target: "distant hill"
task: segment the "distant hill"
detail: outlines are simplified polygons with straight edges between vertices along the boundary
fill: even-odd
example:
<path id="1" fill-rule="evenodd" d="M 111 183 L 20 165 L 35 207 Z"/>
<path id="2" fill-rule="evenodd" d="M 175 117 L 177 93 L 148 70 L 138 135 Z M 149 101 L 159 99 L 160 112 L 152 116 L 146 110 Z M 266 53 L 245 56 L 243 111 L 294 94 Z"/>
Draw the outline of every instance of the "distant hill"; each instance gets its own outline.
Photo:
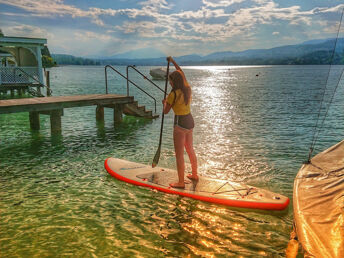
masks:
<path id="1" fill-rule="evenodd" d="M 203 57 L 203 60 L 222 60 L 245 59 L 267 59 L 265 60 L 277 59 L 278 60 L 286 58 L 297 58 L 311 53 L 315 53 L 319 51 L 333 51 L 335 39 L 330 39 L 326 40 L 315 40 L 311 42 L 306 43 L 306 42 L 300 44 L 294 45 L 290 45 L 277 47 L 269 49 L 255 49 L 238 52 L 219 52 Z M 344 42 L 344 38 L 338 40 L 336 49 L 339 50 L 340 48 L 343 52 Z"/>
<path id="2" fill-rule="evenodd" d="M 318 44 L 323 43 L 330 40 L 334 40 L 330 38 L 326 38 L 328 39 L 318 39 L 306 41 L 300 44 L 308 45 L 313 44 Z"/>
<path id="3" fill-rule="evenodd" d="M 282 46 L 269 49 L 253 49 L 237 52 L 228 51 L 222 52 L 217 52 L 204 56 L 202 56 L 195 54 L 176 57 L 176 61 L 182 65 L 260 65 L 269 64 L 273 65 L 294 64 L 329 64 L 330 62 L 335 43 L 335 39 L 319 39 L 304 42 L 300 44 Z M 96 65 L 104 65 L 108 64 L 119 65 L 166 65 L 166 57 L 146 58 L 128 58 L 128 53 L 122 56 L 124 57 L 118 56 L 116 58 L 94 59 L 88 59 L 66 55 L 52 55 L 58 64 L 81 64 L 85 65 L 89 64 Z M 344 38 L 340 38 L 337 42 L 335 55 L 333 60 L 333 64 L 344 64 Z"/>
<path id="4" fill-rule="evenodd" d="M 59 54 L 51 54 L 52 57 L 58 65 L 100 65 L 102 64 L 98 61 L 93 59 L 78 57 L 76 57 L 71 55 Z"/>

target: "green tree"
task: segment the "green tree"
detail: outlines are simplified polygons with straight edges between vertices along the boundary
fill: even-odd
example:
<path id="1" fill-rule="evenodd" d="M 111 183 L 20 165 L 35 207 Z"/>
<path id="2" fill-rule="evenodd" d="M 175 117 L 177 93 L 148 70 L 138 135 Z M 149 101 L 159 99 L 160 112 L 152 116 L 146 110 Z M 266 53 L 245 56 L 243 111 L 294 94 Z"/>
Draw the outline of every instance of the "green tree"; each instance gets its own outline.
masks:
<path id="1" fill-rule="evenodd" d="M 53 58 L 49 56 L 43 55 L 42 58 L 42 65 L 44 68 L 48 68 L 53 67 L 57 64 L 56 63 L 53 59 Z"/>

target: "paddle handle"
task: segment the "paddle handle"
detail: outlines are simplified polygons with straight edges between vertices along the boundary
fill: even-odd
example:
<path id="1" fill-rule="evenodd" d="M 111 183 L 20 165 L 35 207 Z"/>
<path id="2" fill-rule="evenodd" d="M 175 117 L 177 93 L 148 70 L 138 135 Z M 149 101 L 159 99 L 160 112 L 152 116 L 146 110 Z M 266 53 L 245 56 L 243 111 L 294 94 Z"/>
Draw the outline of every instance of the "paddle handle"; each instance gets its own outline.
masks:
<path id="1" fill-rule="evenodd" d="M 159 145 L 156 153 L 153 160 L 152 165 L 153 168 L 158 164 L 160 156 L 162 140 L 163 127 L 164 123 L 164 107 L 163 105 L 162 114 L 161 128 L 160 132 Z M 169 59 L 167 65 L 166 77 L 165 84 L 164 97 L 163 99 L 167 98 L 166 97 L 167 87 L 168 83 L 169 69 L 170 62 Z"/>

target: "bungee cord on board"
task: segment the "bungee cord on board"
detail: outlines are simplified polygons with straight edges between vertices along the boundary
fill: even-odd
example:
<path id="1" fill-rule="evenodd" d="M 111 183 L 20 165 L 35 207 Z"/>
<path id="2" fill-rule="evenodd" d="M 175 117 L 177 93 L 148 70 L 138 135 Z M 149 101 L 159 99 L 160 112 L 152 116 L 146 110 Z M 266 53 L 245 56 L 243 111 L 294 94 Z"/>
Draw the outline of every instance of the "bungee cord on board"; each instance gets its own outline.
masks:
<path id="1" fill-rule="evenodd" d="M 333 100 L 335 94 L 341 80 L 343 76 L 344 69 L 343 68 L 341 74 L 339 77 L 338 82 L 337 82 L 334 90 L 329 103 L 326 110 L 325 114 L 319 127 L 318 129 L 318 126 L 320 118 L 321 110 L 323 105 L 324 99 L 328 84 L 331 70 L 333 64 L 333 60 L 335 55 L 338 39 L 340 31 L 343 18 L 344 10 L 344 8 L 343 8 L 338 28 L 335 42 L 333 50 L 331 55 L 330 62 L 330 66 L 328 71 L 324 90 L 323 91 L 322 97 L 318 113 L 316 125 L 314 126 L 313 135 L 310 148 L 309 150 L 309 154 L 308 158 L 307 163 L 310 163 L 311 158 L 313 150 L 319 135 L 320 131 L 322 128 L 326 119 L 328 112 Z"/>

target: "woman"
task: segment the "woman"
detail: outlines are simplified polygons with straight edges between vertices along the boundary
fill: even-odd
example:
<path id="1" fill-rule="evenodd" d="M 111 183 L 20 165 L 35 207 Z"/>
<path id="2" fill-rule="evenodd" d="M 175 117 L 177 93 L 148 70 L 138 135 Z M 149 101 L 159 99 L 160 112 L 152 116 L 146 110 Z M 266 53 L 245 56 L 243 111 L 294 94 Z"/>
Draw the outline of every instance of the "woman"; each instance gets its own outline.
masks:
<path id="1" fill-rule="evenodd" d="M 192 170 L 192 174 L 187 175 L 188 178 L 192 180 L 198 180 L 197 169 L 197 160 L 193 146 L 193 135 L 194 121 L 190 111 L 191 93 L 191 88 L 186 79 L 182 70 L 174 60 L 172 57 L 168 57 L 166 61 L 174 63 L 176 70 L 169 75 L 169 81 L 172 89 L 167 98 L 163 100 L 164 112 L 166 115 L 172 108 L 175 114 L 174 121 L 174 127 L 173 136 L 176 159 L 178 175 L 178 182 L 171 183 L 170 186 L 176 188 L 185 188 L 184 173 L 185 169 L 184 158 L 184 146 L 191 162 Z"/>

